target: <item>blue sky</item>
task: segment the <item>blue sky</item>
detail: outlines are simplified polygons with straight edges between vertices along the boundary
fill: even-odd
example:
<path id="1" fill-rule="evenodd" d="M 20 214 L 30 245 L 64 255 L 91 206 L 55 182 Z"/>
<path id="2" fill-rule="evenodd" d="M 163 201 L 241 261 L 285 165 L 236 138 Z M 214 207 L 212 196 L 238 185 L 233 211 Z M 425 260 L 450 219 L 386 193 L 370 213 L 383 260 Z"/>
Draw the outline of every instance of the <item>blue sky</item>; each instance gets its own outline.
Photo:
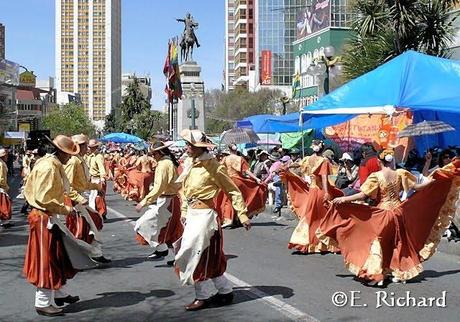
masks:
<path id="1" fill-rule="evenodd" d="M 168 39 L 180 34 L 183 29 L 183 25 L 174 19 L 184 17 L 188 10 L 200 24 L 197 34 L 201 47 L 195 51 L 194 59 L 202 65 L 202 77 L 208 89 L 221 87 L 224 56 L 224 0 L 122 0 L 122 71 L 140 74 L 149 74 L 152 79 L 152 88 L 153 94 L 152 103 L 154 107 L 159 108 L 163 105 L 165 81 L 162 70 L 167 50 L 167 43 Z M 6 26 L 6 58 L 19 63 L 34 71 L 39 79 L 45 79 L 49 76 L 54 76 L 55 57 L 54 50 L 54 20 L 55 0 L 0 0 L 0 22 Z"/>

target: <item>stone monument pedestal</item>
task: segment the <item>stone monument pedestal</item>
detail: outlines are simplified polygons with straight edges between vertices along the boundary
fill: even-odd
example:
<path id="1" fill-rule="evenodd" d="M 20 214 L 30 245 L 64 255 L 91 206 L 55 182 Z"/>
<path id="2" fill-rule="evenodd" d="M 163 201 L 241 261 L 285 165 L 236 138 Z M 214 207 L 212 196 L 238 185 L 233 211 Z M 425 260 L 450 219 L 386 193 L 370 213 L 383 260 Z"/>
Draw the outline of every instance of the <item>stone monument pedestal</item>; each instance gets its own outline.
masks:
<path id="1" fill-rule="evenodd" d="M 202 67 L 193 61 L 187 61 L 180 65 L 179 67 L 181 78 L 183 97 L 177 104 L 176 117 L 176 127 L 174 131 L 178 138 L 180 132 L 184 129 L 192 129 L 192 116 L 194 113 L 195 117 L 194 128 L 203 131 L 205 127 L 204 94 L 204 83 L 200 76 Z"/>

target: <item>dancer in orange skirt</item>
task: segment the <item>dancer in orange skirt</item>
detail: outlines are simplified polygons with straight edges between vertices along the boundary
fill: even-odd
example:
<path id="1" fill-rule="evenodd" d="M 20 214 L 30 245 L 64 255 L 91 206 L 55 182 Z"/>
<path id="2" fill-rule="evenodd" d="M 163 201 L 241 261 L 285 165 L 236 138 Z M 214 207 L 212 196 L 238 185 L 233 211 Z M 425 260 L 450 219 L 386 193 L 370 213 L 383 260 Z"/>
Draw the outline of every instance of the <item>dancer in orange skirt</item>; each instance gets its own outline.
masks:
<path id="1" fill-rule="evenodd" d="M 74 211 L 66 217 L 66 223 L 68 228 L 76 238 L 84 241 L 92 245 L 92 259 L 100 263 L 108 263 L 112 261 L 103 256 L 102 249 L 101 231 L 103 227 L 103 221 L 101 216 L 93 209 L 87 208 L 88 200 L 82 194 L 91 190 L 103 191 L 102 184 L 92 183 L 90 179 L 89 170 L 83 158 L 83 156 L 87 153 L 89 141 L 87 135 L 81 134 L 72 136 L 72 140 L 81 147 L 78 155 L 72 157 L 64 166 L 65 171 L 70 183 L 69 197 L 72 202 L 72 206 L 77 206 L 77 211 Z"/>
<path id="2" fill-rule="evenodd" d="M 155 249 L 148 257 L 154 259 L 162 259 L 168 255 L 168 245 L 172 245 L 175 242 L 182 236 L 183 228 L 180 218 L 180 200 L 178 194 L 180 188 L 180 184 L 176 182 L 178 175 L 177 171 L 178 163 L 174 156 L 163 142 L 157 142 L 151 147 L 150 152 L 157 162 L 155 173 L 154 185 L 148 194 L 135 208 L 138 212 L 144 207 L 148 206 L 149 208 L 142 217 L 137 220 L 134 230 L 137 234 L 138 241 L 142 244 L 148 244 Z"/>
<path id="3" fill-rule="evenodd" d="M 203 132 L 196 130 L 186 130 L 181 131 L 181 136 L 187 143 L 187 153 L 189 157 L 184 162 L 183 171 L 177 180 L 182 183 L 182 215 L 186 223 L 179 250 L 175 257 L 175 264 L 176 270 L 183 285 L 190 284 L 195 286 L 195 300 L 185 307 L 189 311 L 199 310 L 208 307 L 212 302 L 221 305 L 231 304 L 233 300 L 233 290 L 231 284 L 223 274 L 226 270 L 226 260 L 223 250 L 223 239 L 220 220 L 214 208 L 214 199 L 221 189 L 227 193 L 231 199 L 240 221 L 246 229 L 250 229 L 250 222 L 247 216 L 247 209 L 240 191 L 228 176 L 224 167 L 209 153 L 207 149 L 214 146 Z M 210 290 L 212 283 L 218 292 L 213 296 Z"/>
<path id="4" fill-rule="evenodd" d="M 317 231 L 318 237 L 326 244 L 340 247 L 347 269 L 371 285 L 382 285 L 386 275 L 391 275 L 394 282 L 410 280 L 421 273 L 422 267 L 421 263 L 429 258 L 434 253 L 442 235 L 448 226 L 454 214 L 459 196 L 460 182 L 460 160 L 455 160 L 450 165 L 438 170 L 424 184 L 417 184 L 414 176 L 403 169 L 393 170 L 393 151 L 386 150 L 379 154 L 383 170 L 370 175 L 361 187 L 361 192 L 355 195 L 333 199 L 333 204 Z M 368 197 L 377 200 L 379 206 L 373 207 L 361 204 L 349 204 L 353 201 L 362 200 Z M 400 191 L 416 190 L 417 192 L 404 202 L 400 201 Z"/>
<path id="5" fill-rule="evenodd" d="M 8 168 L 6 162 L 7 157 L 8 153 L 7 150 L 2 148 L 0 151 L 0 214 L 1 226 L 4 228 L 8 228 L 12 226 L 12 224 L 8 222 L 11 218 L 12 212 L 11 204 L 11 200 L 8 195 L 9 188 L 7 178 L 8 180 Z"/>
<path id="6" fill-rule="evenodd" d="M 62 310 L 56 307 L 69 303 L 74 303 L 79 300 L 79 296 L 71 296 L 66 293 L 65 287 L 67 279 L 71 278 L 76 274 L 63 244 L 63 238 L 56 222 L 56 215 L 67 215 L 72 211 L 72 207 L 64 204 L 64 195 L 68 187 L 68 183 L 63 166 L 68 161 L 72 155 L 77 155 L 79 151 L 79 146 L 66 136 L 58 135 L 53 142 L 56 147 L 56 155 L 47 154 L 38 161 L 26 180 L 24 195 L 27 201 L 32 208 L 28 217 L 30 231 L 26 253 L 23 272 L 29 282 L 36 286 L 35 307 L 38 314 L 49 316 L 63 315 Z"/>
<path id="7" fill-rule="evenodd" d="M 89 206 L 97 211 L 104 221 L 106 220 L 107 208 L 105 199 L 106 185 L 107 174 L 105 168 L 104 162 L 104 158 L 102 154 L 98 152 L 98 149 L 101 145 L 101 143 L 94 139 L 90 139 L 88 144 L 89 152 L 86 156 L 86 160 L 90 175 L 92 184 L 93 183 L 102 185 L 102 191 L 95 190 L 91 190 L 89 198 Z"/>
<path id="8" fill-rule="evenodd" d="M 288 247 L 302 253 L 338 252 L 338 249 L 332 245 L 326 245 L 317 238 L 315 233 L 321 221 L 327 213 L 326 203 L 334 197 L 342 195 L 341 191 L 337 189 L 329 183 L 328 178 L 332 171 L 330 163 L 327 158 L 322 157 L 322 152 L 324 148 L 324 143 L 320 140 L 313 140 L 311 147 L 314 152 L 313 156 L 307 156 L 301 161 L 300 166 L 302 173 L 309 182 L 308 194 L 306 194 L 300 203 L 297 199 L 300 195 L 295 190 L 289 189 L 288 192 L 294 205 L 302 203 L 301 207 L 294 208 L 295 212 L 299 218 L 299 222 L 291 237 Z M 285 180 L 289 178 L 285 176 Z"/>
<path id="9" fill-rule="evenodd" d="M 230 154 L 224 157 L 221 163 L 225 166 L 228 174 L 241 192 L 248 209 L 248 216 L 250 219 L 254 216 L 264 211 L 266 202 L 268 195 L 268 189 L 266 184 L 262 184 L 262 181 L 255 176 L 249 169 L 249 165 L 243 157 L 237 155 L 237 146 L 233 144 L 229 146 Z M 237 218 L 230 199 L 222 190 L 217 197 L 216 202 L 216 208 L 223 221 L 222 228 L 229 227 L 236 224 Z"/>

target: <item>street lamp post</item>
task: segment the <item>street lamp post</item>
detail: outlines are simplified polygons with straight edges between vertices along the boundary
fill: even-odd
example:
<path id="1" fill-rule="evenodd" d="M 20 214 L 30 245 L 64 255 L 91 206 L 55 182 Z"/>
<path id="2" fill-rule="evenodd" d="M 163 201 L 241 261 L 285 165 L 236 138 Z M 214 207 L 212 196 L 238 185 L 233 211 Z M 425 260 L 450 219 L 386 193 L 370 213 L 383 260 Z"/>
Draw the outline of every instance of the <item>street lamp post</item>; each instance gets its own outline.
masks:
<path id="1" fill-rule="evenodd" d="M 328 94 L 330 91 L 330 79 L 332 68 L 338 67 L 337 63 L 340 61 L 341 57 L 339 56 L 334 57 L 335 53 L 335 49 L 331 46 L 327 46 L 324 50 L 324 55 L 315 60 L 311 64 L 308 68 L 308 72 L 312 75 L 317 77 L 325 74 L 323 85 L 324 94 Z M 319 86 L 318 89 L 319 92 Z"/>
<path id="2" fill-rule="evenodd" d="M 191 125 L 193 131 L 196 128 L 195 123 L 195 96 L 192 96 L 191 101 Z"/>
<path id="3" fill-rule="evenodd" d="M 195 83 L 190 83 L 190 90 L 191 108 L 190 114 L 191 122 L 191 129 L 195 129 L 197 128 L 196 123 L 197 116 L 199 116 L 199 111 L 197 114 L 196 105 L 196 100 L 197 96 L 199 98 L 204 97 L 201 95 L 203 95 L 201 91 L 201 87 L 197 87 Z"/>

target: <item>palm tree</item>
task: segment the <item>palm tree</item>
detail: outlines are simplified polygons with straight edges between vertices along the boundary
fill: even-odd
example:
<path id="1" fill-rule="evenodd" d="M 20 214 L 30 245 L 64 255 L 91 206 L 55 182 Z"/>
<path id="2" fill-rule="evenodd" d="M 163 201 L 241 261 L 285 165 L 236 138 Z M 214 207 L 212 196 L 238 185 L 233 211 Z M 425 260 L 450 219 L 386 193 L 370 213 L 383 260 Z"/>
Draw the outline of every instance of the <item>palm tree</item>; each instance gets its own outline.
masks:
<path id="1" fill-rule="evenodd" d="M 448 48 L 455 34 L 453 23 L 457 16 L 450 13 L 453 7 L 460 0 L 356 0 L 352 9 L 356 17 L 352 24 L 352 29 L 356 31 L 344 49 L 343 62 L 345 78 L 349 80 L 359 76 L 373 69 L 407 50 L 414 50 L 432 55 L 443 57 L 449 57 Z"/>

